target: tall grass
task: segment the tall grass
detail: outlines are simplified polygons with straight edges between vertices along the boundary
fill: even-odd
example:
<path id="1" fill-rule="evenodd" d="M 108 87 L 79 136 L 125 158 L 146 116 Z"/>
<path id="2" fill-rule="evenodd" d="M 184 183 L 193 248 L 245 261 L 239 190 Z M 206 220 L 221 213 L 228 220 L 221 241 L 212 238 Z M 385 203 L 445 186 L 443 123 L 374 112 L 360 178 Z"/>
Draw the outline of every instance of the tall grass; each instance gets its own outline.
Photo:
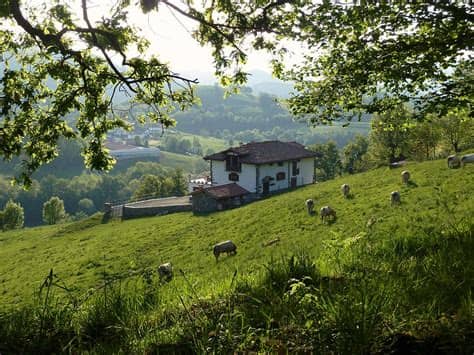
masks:
<path id="1" fill-rule="evenodd" d="M 404 351 L 419 353 L 442 351 L 466 354 L 473 351 L 474 319 L 472 293 L 474 270 L 473 225 L 418 238 L 406 236 L 376 241 L 365 235 L 343 244 L 339 257 L 324 261 L 325 267 L 335 266 L 339 271 L 337 275 L 322 275 L 317 265 L 323 262 L 302 251 L 288 257 L 274 258 L 257 275 L 243 277 L 231 283 L 222 295 L 209 298 L 197 294 L 188 279 L 190 292 L 186 295 L 175 294 L 180 300 L 181 306 L 170 309 L 163 308 L 160 295 L 163 286 L 149 270 L 113 282 L 104 279 L 104 284 L 82 298 L 58 298 L 54 292 L 61 286 L 51 272 L 34 304 L 0 314 L 0 351 L 18 353 L 57 353 L 61 352 L 124 353 L 229 353 L 235 351 L 334 353 L 339 354 L 361 354 Z"/>

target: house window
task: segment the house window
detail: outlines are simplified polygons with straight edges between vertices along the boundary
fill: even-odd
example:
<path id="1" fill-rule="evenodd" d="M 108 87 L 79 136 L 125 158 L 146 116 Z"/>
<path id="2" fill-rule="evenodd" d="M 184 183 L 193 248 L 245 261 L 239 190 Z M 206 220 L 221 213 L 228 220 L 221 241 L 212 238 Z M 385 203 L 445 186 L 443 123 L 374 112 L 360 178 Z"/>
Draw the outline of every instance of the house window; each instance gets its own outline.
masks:
<path id="1" fill-rule="evenodd" d="M 236 171 L 240 172 L 241 170 L 241 165 L 239 157 L 236 155 L 228 155 L 226 158 L 226 171 Z"/>
<path id="2" fill-rule="evenodd" d="M 232 181 L 239 181 L 239 175 L 236 173 L 230 173 L 228 177 L 229 180 Z"/>
<path id="3" fill-rule="evenodd" d="M 281 166 L 279 167 L 283 166 L 283 162 L 278 162 L 278 166 Z"/>
<path id="4" fill-rule="evenodd" d="M 283 172 L 279 172 L 278 174 L 277 172 L 276 179 L 278 181 L 285 180 L 285 173 Z"/>
<path id="5" fill-rule="evenodd" d="M 294 176 L 299 174 L 299 169 L 297 167 L 297 161 L 293 161 L 292 164 L 292 175 Z"/>

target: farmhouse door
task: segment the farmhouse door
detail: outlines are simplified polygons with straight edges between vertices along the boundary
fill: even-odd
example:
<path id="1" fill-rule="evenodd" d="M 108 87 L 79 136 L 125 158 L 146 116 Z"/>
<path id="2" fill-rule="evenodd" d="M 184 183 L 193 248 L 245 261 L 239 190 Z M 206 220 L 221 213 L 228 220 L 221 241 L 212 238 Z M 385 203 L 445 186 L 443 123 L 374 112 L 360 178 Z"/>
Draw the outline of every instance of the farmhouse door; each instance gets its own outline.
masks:
<path id="1" fill-rule="evenodd" d="M 291 180 L 291 188 L 296 188 L 297 186 L 297 179 L 296 177 L 292 177 Z"/>
<path id="2" fill-rule="evenodd" d="M 269 192 L 270 183 L 269 181 L 265 181 L 264 183 L 263 181 L 263 195 L 267 195 Z"/>

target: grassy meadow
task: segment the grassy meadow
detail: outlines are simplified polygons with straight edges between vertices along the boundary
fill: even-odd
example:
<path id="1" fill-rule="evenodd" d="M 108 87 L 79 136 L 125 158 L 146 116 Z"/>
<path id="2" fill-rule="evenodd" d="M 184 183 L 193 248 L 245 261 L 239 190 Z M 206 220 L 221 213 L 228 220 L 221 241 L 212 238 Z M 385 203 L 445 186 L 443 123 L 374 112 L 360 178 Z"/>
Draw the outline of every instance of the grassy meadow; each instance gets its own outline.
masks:
<path id="1" fill-rule="evenodd" d="M 133 352 L 142 353 L 255 351 L 259 352 L 374 353 L 406 349 L 420 353 L 447 348 L 449 353 L 472 353 L 474 264 L 474 200 L 472 196 L 473 166 L 449 170 L 444 160 L 407 164 L 413 180 L 406 187 L 401 184 L 400 169 L 383 168 L 312 185 L 250 204 L 237 209 L 201 216 L 183 213 L 151 218 L 102 223 L 100 214 L 81 222 L 0 233 L 0 325 L 0 340 L 0 351 L 27 352 L 33 348 L 49 351 Z M 314 198 L 316 210 L 325 205 L 331 205 L 338 212 L 335 223 L 322 223 L 317 215 L 309 216 L 303 202 L 309 198 Z M 223 256 L 217 264 L 211 251 L 214 243 L 232 239 L 238 247 L 237 256 Z M 175 277 L 169 284 L 159 283 L 155 271 L 158 264 L 172 261 Z M 390 206 L 390 191 L 401 191 L 401 206 Z M 345 200 L 339 190 L 342 183 L 351 185 L 351 197 Z"/>

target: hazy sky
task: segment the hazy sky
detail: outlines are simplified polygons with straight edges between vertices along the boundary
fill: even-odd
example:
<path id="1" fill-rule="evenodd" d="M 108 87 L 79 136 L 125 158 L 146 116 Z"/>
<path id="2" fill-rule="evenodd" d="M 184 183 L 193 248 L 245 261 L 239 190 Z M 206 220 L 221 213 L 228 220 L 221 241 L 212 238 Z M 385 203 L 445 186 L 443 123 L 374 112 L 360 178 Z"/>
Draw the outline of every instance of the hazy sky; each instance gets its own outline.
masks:
<path id="1" fill-rule="evenodd" d="M 192 38 L 191 31 L 198 25 L 193 21 L 173 11 L 161 3 L 158 11 L 154 10 L 147 14 L 143 14 L 138 8 L 129 12 L 131 23 L 135 25 L 137 29 L 141 31 L 142 36 L 146 38 L 151 42 L 150 53 L 156 55 L 161 61 L 170 62 L 172 70 L 178 73 L 188 74 L 214 73 L 213 60 L 210 47 L 202 47 Z M 108 18 L 117 0 L 87 0 L 89 17 L 93 23 L 103 17 Z M 271 73 L 271 68 L 269 64 L 270 56 L 263 52 L 248 52 L 248 62 L 244 69 L 249 70 L 259 69 Z M 80 21 L 82 20 L 81 0 L 62 0 L 71 7 Z M 45 3 L 50 4 L 52 0 L 29 0 L 23 7 L 30 6 L 40 10 Z M 122 60 L 119 55 L 115 55 L 113 59 L 118 62 Z"/>
<path id="2" fill-rule="evenodd" d="M 151 48 L 153 53 L 158 54 L 161 60 L 169 61 L 172 65 L 173 70 L 180 72 L 198 71 L 213 72 L 213 60 L 210 47 L 202 47 L 192 38 L 191 33 L 196 24 L 192 21 L 172 11 L 168 7 L 161 5 L 158 12 L 153 11 L 146 15 L 138 13 L 131 15 L 145 36 L 152 44 Z M 269 64 L 269 56 L 262 52 L 254 52 L 249 54 L 247 69 L 259 69 L 271 72 Z"/>

